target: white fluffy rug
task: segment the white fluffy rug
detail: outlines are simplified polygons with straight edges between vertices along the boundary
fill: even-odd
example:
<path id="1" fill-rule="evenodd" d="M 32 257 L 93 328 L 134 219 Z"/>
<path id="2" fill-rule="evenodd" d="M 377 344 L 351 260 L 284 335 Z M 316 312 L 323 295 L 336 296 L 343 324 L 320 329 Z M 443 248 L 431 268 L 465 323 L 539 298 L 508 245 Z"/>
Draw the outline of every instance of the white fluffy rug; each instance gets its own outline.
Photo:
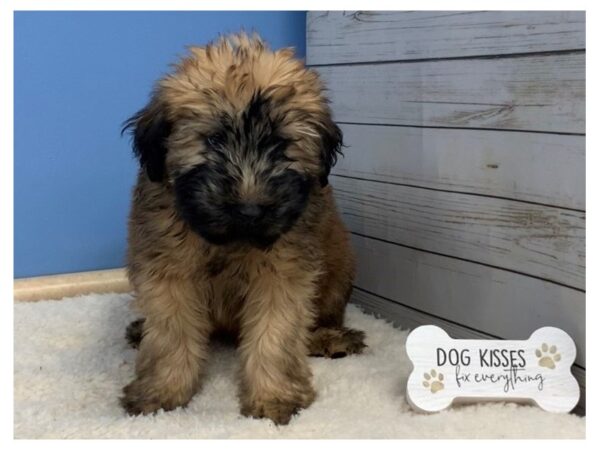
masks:
<path id="1" fill-rule="evenodd" d="M 540 437 L 585 438 L 585 419 L 576 416 L 546 413 L 536 408 L 509 404 L 492 404 L 462 407 L 436 414 L 424 415 L 412 412 L 403 396 L 410 365 L 403 349 L 407 332 L 393 328 L 390 324 L 363 313 L 355 305 L 348 308 L 349 325 L 366 331 L 369 348 L 364 355 L 333 360 L 310 358 L 318 397 L 312 406 L 295 417 L 288 426 L 276 427 L 270 421 L 245 418 L 239 414 L 235 380 L 236 357 L 234 349 L 220 345 L 213 348 L 211 363 L 202 391 L 197 394 L 187 408 L 145 417 L 127 417 L 117 402 L 121 387 L 132 378 L 135 350 L 128 348 L 124 338 L 125 326 L 135 317 L 129 308 L 130 295 L 108 294 L 53 301 L 15 304 L 15 341 L 14 424 L 15 438 L 460 438 L 521 438 Z"/>

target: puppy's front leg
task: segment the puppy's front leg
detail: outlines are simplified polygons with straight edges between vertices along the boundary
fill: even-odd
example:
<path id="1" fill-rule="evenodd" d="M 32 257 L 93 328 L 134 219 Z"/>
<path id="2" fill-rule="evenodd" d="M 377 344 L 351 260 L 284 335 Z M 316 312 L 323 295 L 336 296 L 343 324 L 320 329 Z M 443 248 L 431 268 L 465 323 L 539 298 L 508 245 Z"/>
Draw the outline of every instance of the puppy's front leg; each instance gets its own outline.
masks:
<path id="1" fill-rule="evenodd" d="M 209 338 L 211 330 L 205 299 L 202 294 L 189 280 L 164 280 L 145 284 L 143 292 L 138 292 L 140 306 L 146 318 L 144 324 L 143 335 L 136 362 L 136 379 L 123 389 L 124 395 L 121 399 L 122 406 L 131 414 L 149 414 L 159 409 L 170 410 L 187 404 L 198 389 L 203 368 L 207 359 Z"/>
<path id="2" fill-rule="evenodd" d="M 307 353 L 308 330 L 312 321 L 311 299 L 314 286 L 310 277 L 294 280 L 289 277 L 282 277 L 272 270 L 266 269 L 251 282 L 249 292 L 242 309 L 241 336 L 240 350 L 242 363 L 240 398 L 242 406 L 242 415 L 271 418 L 276 424 L 287 424 L 297 410 L 308 407 L 316 397 L 311 384 L 311 373 L 308 363 Z"/>

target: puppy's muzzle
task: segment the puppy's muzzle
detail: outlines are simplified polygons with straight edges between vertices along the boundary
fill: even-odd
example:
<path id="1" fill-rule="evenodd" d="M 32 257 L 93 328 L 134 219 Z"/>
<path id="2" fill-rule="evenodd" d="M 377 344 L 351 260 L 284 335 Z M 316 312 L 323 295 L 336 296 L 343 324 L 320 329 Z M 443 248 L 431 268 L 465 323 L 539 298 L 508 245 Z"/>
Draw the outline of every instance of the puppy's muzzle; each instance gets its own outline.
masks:
<path id="1" fill-rule="evenodd" d="M 253 224 L 259 221 L 264 215 L 265 209 L 263 206 L 256 204 L 249 203 L 247 204 L 241 204 L 237 209 L 237 214 L 242 223 Z"/>

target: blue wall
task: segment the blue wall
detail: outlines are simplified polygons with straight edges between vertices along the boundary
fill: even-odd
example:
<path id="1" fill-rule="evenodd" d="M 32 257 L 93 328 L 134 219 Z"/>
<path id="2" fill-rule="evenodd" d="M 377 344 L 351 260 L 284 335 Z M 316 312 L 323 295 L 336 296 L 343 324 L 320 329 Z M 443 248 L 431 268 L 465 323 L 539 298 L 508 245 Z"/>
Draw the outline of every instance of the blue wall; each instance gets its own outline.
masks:
<path id="1" fill-rule="evenodd" d="M 119 135 L 121 122 L 145 104 L 154 81 L 168 70 L 168 64 L 184 53 L 186 44 L 203 44 L 223 33 L 255 29 L 275 48 L 294 45 L 300 58 L 305 56 L 305 12 L 16 12 L 14 17 L 15 49 L 15 116 L 14 185 L 15 277 L 21 277 L 119 267 L 123 267 L 126 243 L 126 223 L 131 191 L 136 169 L 127 138 Z"/>

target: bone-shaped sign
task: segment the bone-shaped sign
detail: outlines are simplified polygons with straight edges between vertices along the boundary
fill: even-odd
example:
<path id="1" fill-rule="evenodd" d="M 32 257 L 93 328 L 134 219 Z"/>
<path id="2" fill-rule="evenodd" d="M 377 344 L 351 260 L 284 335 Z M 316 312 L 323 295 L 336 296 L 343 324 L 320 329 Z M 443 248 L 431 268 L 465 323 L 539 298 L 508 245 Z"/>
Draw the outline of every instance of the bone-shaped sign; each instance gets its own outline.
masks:
<path id="1" fill-rule="evenodd" d="M 449 337 L 446 332 L 437 326 L 428 325 L 416 328 L 407 338 L 406 347 L 407 353 L 414 366 L 407 385 L 407 399 L 414 409 L 426 412 L 440 411 L 450 406 L 455 399 L 459 402 L 488 401 L 492 400 L 534 402 L 544 410 L 552 412 L 569 412 L 577 405 L 580 393 L 578 384 L 570 370 L 576 355 L 576 347 L 570 336 L 558 328 L 546 327 L 536 330 L 528 340 L 456 340 Z"/>

